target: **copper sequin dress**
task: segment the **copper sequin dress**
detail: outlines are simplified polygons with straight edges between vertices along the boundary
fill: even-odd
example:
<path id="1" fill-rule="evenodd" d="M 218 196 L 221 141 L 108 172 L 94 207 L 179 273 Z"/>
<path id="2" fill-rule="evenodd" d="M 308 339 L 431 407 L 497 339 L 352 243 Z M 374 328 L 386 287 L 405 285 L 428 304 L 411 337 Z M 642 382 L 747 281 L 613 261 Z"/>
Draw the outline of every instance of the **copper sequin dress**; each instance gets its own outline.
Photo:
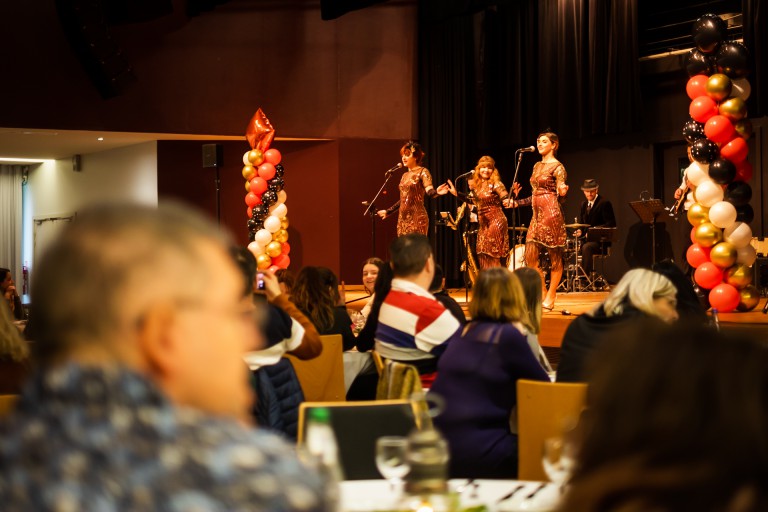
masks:
<path id="1" fill-rule="evenodd" d="M 413 233 L 427 235 L 429 226 L 429 218 L 424 203 L 424 196 L 427 189 L 433 188 L 432 178 L 428 169 L 424 167 L 416 167 L 415 169 L 406 171 L 401 178 L 399 185 L 400 197 L 397 230 L 397 236 Z"/>
<path id="2" fill-rule="evenodd" d="M 531 204 L 533 215 L 527 234 L 526 243 L 535 242 L 545 247 L 550 248 L 565 247 L 567 236 L 564 224 L 564 216 L 558 200 L 558 187 L 564 184 L 567 177 L 566 171 L 560 162 L 538 162 L 534 165 L 530 182 L 532 186 L 532 197 L 520 200 L 519 205 Z"/>
<path id="3" fill-rule="evenodd" d="M 493 183 L 488 180 L 477 179 L 479 186 L 473 190 L 473 194 L 478 216 L 479 224 L 476 248 L 482 268 L 500 265 L 499 259 L 508 257 L 509 252 L 509 240 L 507 219 L 502 209 L 502 200 L 507 197 L 507 190 L 501 182 Z M 492 265 L 488 260 L 496 260 Z M 491 258 L 483 258 L 482 255 L 486 255 Z"/>

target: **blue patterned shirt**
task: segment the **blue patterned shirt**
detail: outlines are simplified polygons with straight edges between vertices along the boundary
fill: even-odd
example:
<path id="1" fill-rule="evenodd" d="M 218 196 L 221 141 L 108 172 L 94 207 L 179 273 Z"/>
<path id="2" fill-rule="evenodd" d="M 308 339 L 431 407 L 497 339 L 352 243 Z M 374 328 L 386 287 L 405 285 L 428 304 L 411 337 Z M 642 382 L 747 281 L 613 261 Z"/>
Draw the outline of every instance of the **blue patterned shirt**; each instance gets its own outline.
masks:
<path id="1" fill-rule="evenodd" d="M 210 416 L 196 410 L 174 406 L 149 380 L 125 369 L 86 368 L 71 364 L 37 376 L 28 383 L 20 399 L 17 411 L 0 422 L 0 508 L 4 511 L 244 511 L 249 510 L 289 511 L 318 511 L 327 509 L 321 477 L 301 466 L 293 448 L 274 435 L 244 427 L 231 420 Z"/>

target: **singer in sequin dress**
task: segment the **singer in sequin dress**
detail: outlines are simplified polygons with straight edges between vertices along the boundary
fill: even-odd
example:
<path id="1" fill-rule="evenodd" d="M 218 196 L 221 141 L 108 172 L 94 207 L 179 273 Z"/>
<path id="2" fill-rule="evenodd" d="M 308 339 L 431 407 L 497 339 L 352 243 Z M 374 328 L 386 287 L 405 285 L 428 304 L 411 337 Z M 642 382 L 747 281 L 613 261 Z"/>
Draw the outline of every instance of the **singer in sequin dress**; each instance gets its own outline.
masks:
<path id="1" fill-rule="evenodd" d="M 567 193 L 568 189 L 566 182 L 567 174 L 563 165 L 556 158 L 559 141 L 557 135 L 551 132 L 546 132 L 539 135 L 537 142 L 537 149 L 543 159 L 534 165 L 530 181 L 532 188 L 532 197 L 507 202 L 510 207 L 532 205 L 533 215 L 527 234 L 525 255 L 526 265 L 539 271 L 544 276 L 539 264 L 539 252 L 542 247 L 548 251 L 551 265 L 550 284 L 542 305 L 543 309 L 552 310 L 556 299 L 556 291 L 562 277 L 563 267 L 563 253 L 567 238 L 564 222 L 564 216 L 560 201 Z M 516 196 L 520 192 L 520 184 L 516 183 L 512 187 Z"/>
<path id="2" fill-rule="evenodd" d="M 381 219 L 385 219 L 395 211 L 399 211 L 397 229 L 397 237 L 411 233 L 428 234 L 429 220 L 424 203 L 425 194 L 431 198 L 448 193 L 449 189 L 447 184 L 443 184 L 435 189 L 432 182 L 432 176 L 426 167 L 420 166 L 425 154 L 420 145 L 409 140 L 400 150 L 402 162 L 407 171 L 402 175 L 399 185 L 400 197 L 399 201 L 386 210 L 378 210 L 377 213 Z"/>
<path id="3" fill-rule="evenodd" d="M 506 266 L 506 260 L 509 254 L 509 237 L 507 220 L 502 208 L 504 202 L 508 197 L 507 190 L 501 182 L 500 177 L 493 158 L 489 156 L 483 156 L 479 160 L 474 170 L 474 177 L 468 183 L 470 191 L 468 195 L 457 192 L 453 184 L 448 179 L 449 190 L 452 194 L 476 206 L 479 224 L 477 237 L 476 250 L 480 269 L 502 266 Z"/>

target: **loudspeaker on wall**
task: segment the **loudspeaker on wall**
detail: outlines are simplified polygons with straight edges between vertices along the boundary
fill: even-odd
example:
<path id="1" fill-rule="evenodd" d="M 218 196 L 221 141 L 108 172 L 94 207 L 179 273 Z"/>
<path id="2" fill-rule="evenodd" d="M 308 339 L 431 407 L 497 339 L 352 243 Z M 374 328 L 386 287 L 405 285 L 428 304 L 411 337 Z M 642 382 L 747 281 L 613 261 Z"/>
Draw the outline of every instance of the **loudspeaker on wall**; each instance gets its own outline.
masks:
<path id="1" fill-rule="evenodd" d="M 202 144 L 202 164 L 203 168 L 221 168 L 223 164 L 223 146 L 220 144 Z"/>

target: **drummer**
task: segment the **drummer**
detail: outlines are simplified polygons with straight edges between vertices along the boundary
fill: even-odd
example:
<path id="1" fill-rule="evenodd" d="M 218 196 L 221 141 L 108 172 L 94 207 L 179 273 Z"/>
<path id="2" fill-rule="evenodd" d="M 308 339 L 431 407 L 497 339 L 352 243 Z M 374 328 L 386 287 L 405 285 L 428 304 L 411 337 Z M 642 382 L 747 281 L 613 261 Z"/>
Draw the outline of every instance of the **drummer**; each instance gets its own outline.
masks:
<path id="1" fill-rule="evenodd" d="M 581 187 L 586 200 L 582 202 L 579 217 L 579 223 L 593 227 L 616 227 L 616 222 L 613 208 L 611 202 L 599 194 L 599 183 L 594 179 L 586 179 Z M 603 254 L 599 243 L 586 240 L 586 233 L 579 229 L 574 232 L 574 236 L 579 237 L 583 237 L 583 241 L 581 245 L 582 267 L 587 275 L 590 276 L 593 269 L 593 255 L 599 254 Z M 611 245 L 609 241 L 603 244 L 606 249 Z"/>

